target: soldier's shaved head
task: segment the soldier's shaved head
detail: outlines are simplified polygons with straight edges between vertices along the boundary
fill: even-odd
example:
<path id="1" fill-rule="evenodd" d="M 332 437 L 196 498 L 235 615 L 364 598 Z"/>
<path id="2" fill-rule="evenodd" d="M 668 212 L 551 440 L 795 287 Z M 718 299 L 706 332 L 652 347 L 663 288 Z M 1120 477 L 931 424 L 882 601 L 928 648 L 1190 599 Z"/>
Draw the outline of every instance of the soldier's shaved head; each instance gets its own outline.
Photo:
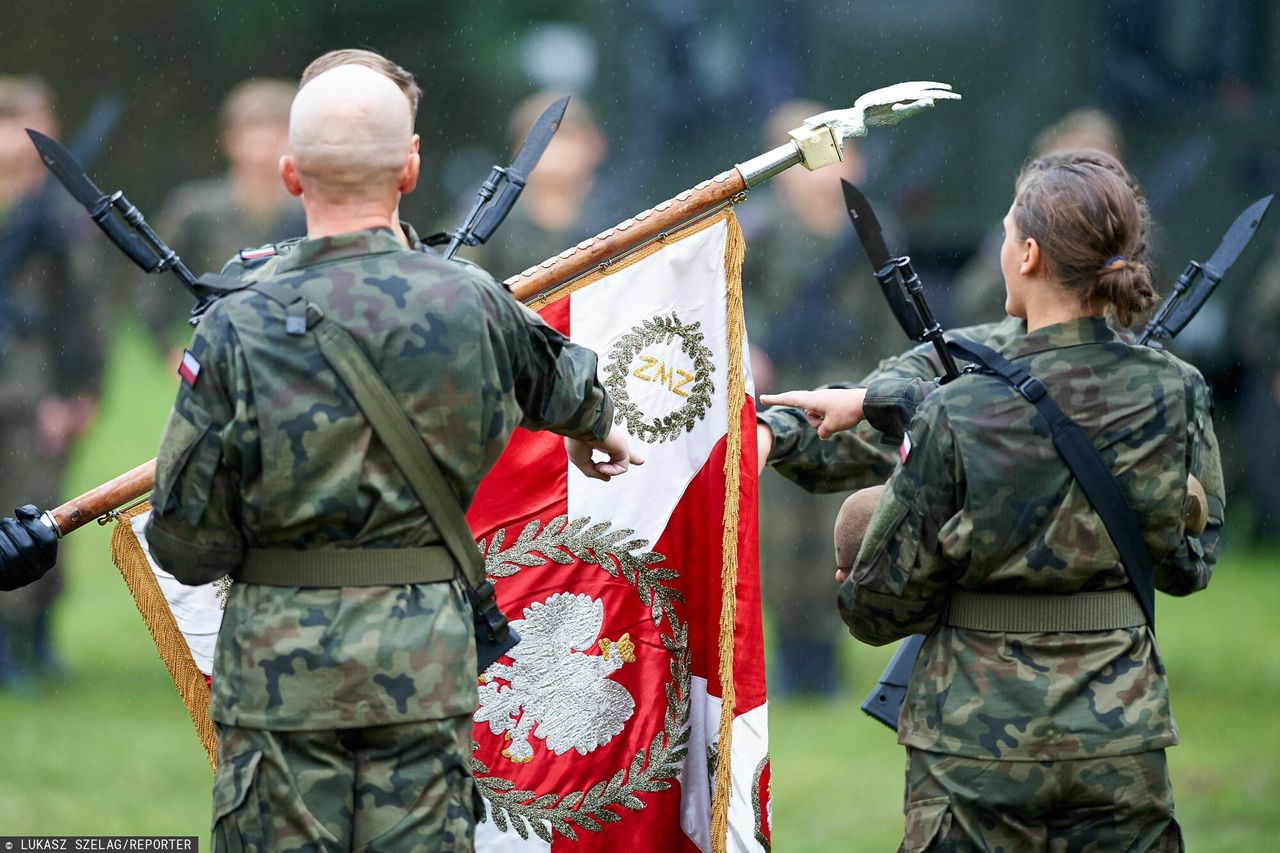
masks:
<path id="1" fill-rule="evenodd" d="M 289 135 L 292 161 L 304 198 L 336 204 L 399 196 L 411 156 L 416 161 L 417 139 L 413 132 L 411 107 L 403 92 L 391 79 L 364 65 L 348 64 L 335 67 L 311 78 L 298 92 L 291 110 Z M 416 162 L 412 174 L 416 180 Z"/>

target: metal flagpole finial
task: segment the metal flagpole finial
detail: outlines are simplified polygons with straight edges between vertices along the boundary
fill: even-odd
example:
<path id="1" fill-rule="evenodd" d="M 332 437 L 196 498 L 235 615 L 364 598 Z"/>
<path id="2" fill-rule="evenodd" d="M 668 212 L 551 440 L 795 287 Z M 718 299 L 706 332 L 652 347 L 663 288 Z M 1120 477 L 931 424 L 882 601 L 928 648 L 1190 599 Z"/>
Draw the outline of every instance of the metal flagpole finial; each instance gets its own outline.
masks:
<path id="1" fill-rule="evenodd" d="M 929 81 L 918 81 L 901 83 L 868 92 L 857 99 L 852 108 L 830 111 L 805 119 L 805 128 L 830 127 L 841 149 L 846 138 L 866 136 L 869 128 L 891 126 L 924 110 L 932 107 L 939 100 L 961 100 L 961 95 L 953 91 L 949 84 Z"/>
<path id="2" fill-rule="evenodd" d="M 900 83 L 868 92 L 857 99 L 851 108 L 828 111 L 806 119 L 803 126 L 790 132 L 792 142 L 738 165 L 749 188 L 798 163 L 813 171 L 843 159 L 843 147 L 847 138 L 865 136 L 870 128 L 892 126 L 932 106 L 939 100 L 957 100 L 961 98 L 948 84 L 930 81 L 917 81 Z"/>

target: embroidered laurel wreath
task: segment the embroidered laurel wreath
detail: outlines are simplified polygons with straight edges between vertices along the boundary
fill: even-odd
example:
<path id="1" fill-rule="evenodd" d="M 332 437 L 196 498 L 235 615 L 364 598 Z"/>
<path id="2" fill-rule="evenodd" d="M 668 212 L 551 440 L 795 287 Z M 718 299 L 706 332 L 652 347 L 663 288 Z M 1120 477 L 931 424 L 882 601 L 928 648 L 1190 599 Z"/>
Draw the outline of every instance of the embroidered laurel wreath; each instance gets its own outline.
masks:
<path id="1" fill-rule="evenodd" d="M 512 577 L 525 568 L 581 563 L 594 565 L 634 586 L 643 603 L 650 608 L 655 627 L 666 621 L 669 632 L 660 636 L 671 658 L 671 681 L 665 688 L 667 707 L 662 730 L 622 769 L 586 790 L 562 794 L 516 789 L 512 780 L 489 775 L 490 769 L 472 755 L 470 765 L 497 828 L 505 832 L 509 827 L 526 840 L 530 832 L 551 843 L 553 830 L 570 839 L 577 840 L 576 828 L 600 832 L 601 824 L 621 821 L 621 809 L 637 811 L 645 807 L 637 793 L 665 791 L 680 773 L 687 751 L 690 700 L 690 655 L 687 627 L 678 621 L 674 605 L 683 599 L 680 593 L 664 583 L 680 576 L 676 570 L 656 566 L 666 558 L 661 554 L 643 549 L 649 544 L 643 539 L 627 539 L 635 531 L 613 528 L 606 522 L 592 524 L 589 516 L 572 520 L 561 514 L 541 527 L 537 519 L 525 526 L 514 543 L 504 549 L 504 531 L 499 530 L 488 543 L 480 541 L 489 578 Z M 473 753 L 479 745 L 472 741 Z"/>
<path id="2" fill-rule="evenodd" d="M 620 338 L 611 349 L 603 371 L 604 383 L 615 404 L 615 420 L 627 427 L 630 434 L 642 441 L 653 444 L 675 440 L 683 432 L 691 431 L 697 422 L 703 418 L 710 407 L 715 367 L 711 350 L 705 346 L 699 322 L 683 324 L 673 311 L 669 316 L 651 317 Z M 682 353 L 693 363 L 693 377 L 682 405 L 667 415 L 648 418 L 630 398 L 626 381 L 636 357 L 647 347 L 659 344 L 670 344 L 678 337 Z"/>

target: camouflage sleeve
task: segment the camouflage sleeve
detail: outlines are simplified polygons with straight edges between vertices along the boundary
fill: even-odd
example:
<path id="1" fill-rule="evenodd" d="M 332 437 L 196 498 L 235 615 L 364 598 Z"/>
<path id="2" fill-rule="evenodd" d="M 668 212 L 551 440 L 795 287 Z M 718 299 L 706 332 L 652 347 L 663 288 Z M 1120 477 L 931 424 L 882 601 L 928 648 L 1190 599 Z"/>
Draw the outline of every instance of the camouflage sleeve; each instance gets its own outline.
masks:
<path id="1" fill-rule="evenodd" d="M 893 473 L 871 520 L 851 576 L 841 586 L 836 597 L 841 616 L 857 639 L 873 645 L 882 645 L 912 634 L 929 632 L 940 618 L 957 571 L 943 556 L 938 534 L 959 511 L 956 500 L 964 485 L 947 413 L 936 395 L 924 401 L 911 424 L 912 449 L 906 460 Z"/>
<path id="2" fill-rule="evenodd" d="M 781 474 L 812 493 L 849 490 L 881 483 L 896 463 L 897 455 L 891 447 L 898 444 L 918 405 L 938 384 L 932 381 L 944 371 L 933 344 L 923 344 L 881 362 L 876 369 L 857 383 L 835 383 L 822 388 L 869 388 L 864 405 L 866 424 L 837 434 L 822 442 L 798 409 L 777 406 L 761 412 L 756 419 L 772 430 L 775 440 L 767 461 Z M 948 334 L 998 347 L 1025 332 L 1025 327 L 1013 317 L 1004 321 L 963 328 Z"/>
<path id="3" fill-rule="evenodd" d="M 162 436 L 152 500 L 153 507 L 145 532 L 152 555 L 160 565 L 185 584 L 205 584 L 233 572 L 242 561 L 246 545 L 242 531 L 239 472 L 245 449 L 256 447 L 253 437 L 257 417 L 246 391 L 231 395 L 227 388 L 248 389 L 248 370 L 225 311 L 216 306 L 203 318 L 195 333 L 190 350 L 201 366 L 194 382 L 181 381 L 176 401 Z"/>
<path id="4" fill-rule="evenodd" d="M 883 435 L 883 442 L 890 444 L 900 444 L 917 408 L 927 395 L 938 387 L 938 382 L 932 379 L 914 378 L 885 375 L 874 379 L 868 384 L 863 406 L 865 421 Z"/>
<path id="5" fill-rule="evenodd" d="M 472 274 L 482 289 L 493 327 L 509 357 L 515 384 L 514 391 L 523 415 L 521 426 L 533 430 L 548 430 L 568 437 L 586 440 L 603 440 L 613 423 L 613 403 L 597 377 L 597 356 L 593 351 L 573 343 L 512 297 L 487 275 L 477 271 Z"/>
<path id="6" fill-rule="evenodd" d="M 868 401 L 863 403 L 867 422 L 821 441 L 800 410 L 790 407 L 773 407 L 758 413 L 757 421 L 769 427 L 774 438 L 768 461 L 779 474 L 810 492 L 823 493 L 852 490 L 883 483 L 899 460 L 894 447 L 901 442 L 901 432 L 924 393 L 906 405 L 895 396 L 894 384 L 932 378 L 940 373 L 932 345 L 917 347 L 881 362 L 877 369 L 856 383 L 832 383 L 821 388 L 845 388 L 868 387 Z M 895 434 L 884 428 L 898 421 L 903 425 Z"/>
<path id="7" fill-rule="evenodd" d="M 1225 522 L 1225 489 L 1218 444 L 1212 420 L 1212 402 L 1207 384 L 1197 369 L 1183 363 L 1188 412 L 1187 467 L 1189 472 L 1198 479 L 1205 490 L 1208 508 L 1208 523 L 1200 536 L 1185 535 L 1181 546 L 1155 567 L 1156 588 L 1170 595 L 1184 596 L 1205 588 L 1209 583 L 1218 558 L 1220 533 Z"/>

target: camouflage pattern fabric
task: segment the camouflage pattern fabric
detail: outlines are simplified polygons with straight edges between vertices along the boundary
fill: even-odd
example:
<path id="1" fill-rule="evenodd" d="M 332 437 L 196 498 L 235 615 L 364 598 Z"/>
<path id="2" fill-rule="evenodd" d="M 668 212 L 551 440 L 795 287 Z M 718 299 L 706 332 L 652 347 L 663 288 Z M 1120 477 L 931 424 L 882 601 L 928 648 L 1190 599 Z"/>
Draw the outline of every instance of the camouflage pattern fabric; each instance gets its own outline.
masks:
<path id="1" fill-rule="evenodd" d="M 231 254 L 245 247 L 302 236 L 306 230 L 305 216 L 300 203 L 280 190 L 280 207 L 269 213 L 254 215 L 244 209 L 236 196 L 229 173 L 180 185 L 168 195 L 155 221 L 157 231 L 180 256 L 195 275 L 218 270 L 221 263 Z M 166 353 L 186 344 L 191 332 L 187 320 L 194 302 L 189 292 L 171 279 L 142 276 L 131 266 L 134 274 L 135 310 L 158 347 Z"/>
<path id="2" fill-rule="evenodd" d="M 478 800 L 474 781 L 467 769 L 473 723 L 469 714 L 437 720 L 351 730 L 311 732 L 273 732 L 218 724 L 219 764 L 214 783 L 213 850 L 222 853 L 297 851 L 397 851 L 431 853 L 472 851 Z"/>
<path id="3" fill-rule="evenodd" d="M 899 460 L 896 446 L 883 444 L 881 431 L 900 434 L 908 427 L 915 407 L 936 384 L 932 381 L 944 371 L 932 344 L 924 344 L 881 362 L 878 368 L 857 382 L 837 382 L 822 387 L 842 388 L 868 387 L 868 395 L 864 405 L 867 420 L 853 429 L 838 433 L 827 440 L 820 440 L 799 409 L 791 407 L 772 407 L 759 412 L 757 419 L 771 428 L 774 438 L 768 461 L 780 475 L 810 492 L 848 492 L 885 482 Z M 949 331 L 946 337 L 969 339 L 997 349 L 1025 334 L 1025 322 L 1008 316 L 1003 321 Z"/>
<path id="4" fill-rule="evenodd" d="M 969 373 L 927 395 L 911 422 L 912 451 L 892 477 L 871 524 L 852 576 L 838 591 L 840 611 L 855 637 L 878 645 L 915 633 L 928 633 L 904 706 L 899 741 L 914 748 L 974 758 L 1019 761 L 1059 761 L 1122 755 L 1161 749 L 1177 742 L 1163 665 L 1147 628 L 1083 633 L 1004 634 L 962 630 L 939 624 L 950 589 L 998 593 L 1064 594 L 1126 587 L 1127 576 L 1107 532 L 1055 449 L 1035 408 L 995 377 Z M 1040 377 L 1063 409 L 1091 435 L 1122 485 L 1141 523 L 1154 562 L 1157 589 L 1180 596 L 1206 587 L 1212 574 L 1224 502 L 1217 444 L 1210 421 L 1207 389 L 1197 371 L 1165 352 L 1125 344 L 1096 316 L 1039 329 L 1002 347 L 1002 353 Z M 1186 538 L 1181 514 L 1188 472 L 1198 475 L 1210 496 L 1211 528 L 1204 540 Z"/>
<path id="5" fill-rule="evenodd" d="M 1174 813 L 1172 791 L 1163 750 L 1111 757 L 1053 762 L 1004 761 L 976 759 L 908 749 L 905 807 L 906 823 L 901 852 L 944 851 L 951 853 L 1040 850 L 1103 853 L 1110 851 L 1181 851 L 1184 845 Z"/>
<path id="6" fill-rule="evenodd" d="M 418 547 L 440 543 L 437 530 L 341 382 L 328 368 L 312 335 L 288 336 L 279 304 L 249 289 L 225 297 L 201 320 L 190 349 L 202 365 L 194 384 L 182 383 L 162 441 L 147 537 L 156 560 L 186 583 L 204 583 L 235 572 L 247 548 L 346 549 Z M 273 280 L 296 291 L 353 334 L 410 415 L 464 508 L 518 425 L 600 440 L 612 423 L 612 405 L 596 378 L 596 357 L 547 326 L 478 269 L 407 249 L 387 229 L 302 241 L 273 265 Z M 219 723 L 250 728 L 313 730 L 389 725 L 469 714 L 476 704 L 475 660 L 468 607 L 453 583 L 320 590 L 233 584 L 215 657 L 211 717 Z"/>

